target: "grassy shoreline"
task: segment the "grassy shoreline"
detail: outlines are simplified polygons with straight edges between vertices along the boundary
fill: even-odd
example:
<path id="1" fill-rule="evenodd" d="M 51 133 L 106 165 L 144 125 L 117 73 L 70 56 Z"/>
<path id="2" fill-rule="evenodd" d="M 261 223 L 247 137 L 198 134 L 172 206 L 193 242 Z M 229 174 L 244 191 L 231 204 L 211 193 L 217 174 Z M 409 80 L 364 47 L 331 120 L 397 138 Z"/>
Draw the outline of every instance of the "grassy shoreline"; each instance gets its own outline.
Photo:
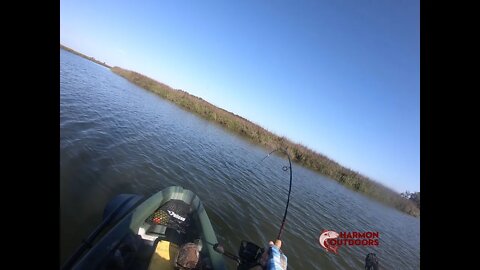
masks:
<path id="1" fill-rule="evenodd" d="M 216 122 L 228 129 L 237 133 L 253 142 L 271 150 L 281 147 L 286 148 L 293 162 L 318 172 L 328 177 L 353 190 L 364 194 L 371 198 L 397 209 L 403 212 L 416 217 L 420 216 L 420 209 L 412 202 L 391 189 L 357 172 L 343 166 L 323 155 L 314 151 L 303 145 L 295 143 L 284 137 L 279 136 L 240 116 L 215 106 L 206 101 L 201 98 L 194 96 L 182 90 L 174 89 L 162 83 L 136 72 L 116 67 L 111 68 L 111 71 L 125 78 L 131 82 L 164 98 L 208 120 Z M 75 53 L 81 56 L 93 61 L 92 59 L 79 53 Z"/>
<path id="2" fill-rule="evenodd" d="M 104 62 L 100 62 L 100 61 L 95 59 L 94 57 L 90 57 L 74 50 L 61 44 L 60 43 L 60 48 L 65 50 L 82 57 L 87 59 L 98 64 L 108 68 L 110 69 L 113 68 Z"/>

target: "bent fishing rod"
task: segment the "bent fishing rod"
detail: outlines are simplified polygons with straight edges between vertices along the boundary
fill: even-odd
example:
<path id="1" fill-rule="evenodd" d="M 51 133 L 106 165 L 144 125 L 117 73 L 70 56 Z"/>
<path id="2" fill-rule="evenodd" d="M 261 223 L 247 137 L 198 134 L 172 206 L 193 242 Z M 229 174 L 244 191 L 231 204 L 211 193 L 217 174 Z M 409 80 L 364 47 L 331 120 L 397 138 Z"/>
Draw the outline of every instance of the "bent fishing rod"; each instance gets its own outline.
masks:
<path id="1" fill-rule="evenodd" d="M 240 246 L 239 252 L 239 256 L 225 250 L 223 246 L 219 243 L 214 244 L 213 247 L 214 250 L 230 259 L 236 261 L 239 266 L 238 270 L 239 269 L 249 269 L 254 266 L 257 265 L 261 255 L 264 251 L 264 249 L 249 241 L 242 240 Z M 290 172 L 289 187 L 286 205 L 282 221 L 280 226 L 279 231 L 274 244 L 280 248 L 281 244 L 281 238 L 285 225 L 289 204 L 291 192 L 293 175 L 292 174 L 292 167 L 291 160 L 290 156 L 287 151 L 287 148 L 278 148 L 272 151 L 255 165 L 254 168 L 264 160 L 274 153 L 280 151 L 287 155 L 289 163 L 289 167 L 283 165 L 282 170 L 285 171 L 289 170 Z"/>
<path id="2" fill-rule="evenodd" d="M 277 151 L 281 151 L 285 154 L 287 155 L 289 163 L 289 167 L 285 166 L 282 168 L 284 172 L 285 171 L 289 170 L 290 174 L 289 189 L 287 199 L 287 201 L 284 214 L 276 240 L 281 240 L 281 235 L 283 231 L 287 215 L 289 204 L 291 191 L 292 185 L 292 167 L 290 155 L 288 154 L 287 149 L 277 148 L 269 153 L 269 154 L 262 159 L 259 163 L 266 159 L 267 158 L 272 154 Z"/>

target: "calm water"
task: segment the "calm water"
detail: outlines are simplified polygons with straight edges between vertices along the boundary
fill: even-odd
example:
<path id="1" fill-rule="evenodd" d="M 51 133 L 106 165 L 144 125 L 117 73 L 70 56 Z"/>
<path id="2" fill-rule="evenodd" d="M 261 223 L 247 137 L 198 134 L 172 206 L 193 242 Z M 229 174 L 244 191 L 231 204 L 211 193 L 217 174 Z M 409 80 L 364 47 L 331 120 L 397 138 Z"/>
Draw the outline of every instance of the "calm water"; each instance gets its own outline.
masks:
<path id="1" fill-rule="evenodd" d="M 204 203 L 218 238 L 228 250 L 236 252 L 241 239 L 246 239 L 263 245 L 276 236 L 284 210 L 288 188 L 288 173 L 281 169 L 289 161 L 275 155 L 257 164 L 269 152 L 232 134 L 213 123 L 208 122 L 132 84 L 103 67 L 60 49 L 60 117 L 61 257 L 62 263 L 81 241 L 101 220 L 103 208 L 110 198 L 119 193 L 134 193 L 148 196 L 170 185 L 180 185 L 198 194 Z M 363 269 L 364 259 L 368 252 L 377 252 L 382 269 L 420 269 L 420 220 L 381 205 L 347 189 L 333 181 L 307 169 L 294 165 L 292 194 L 286 226 L 283 236 L 283 249 L 288 257 L 289 269 Z M 341 231 L 380 231 L 380 243 L 378 247 L 340 247 L 338 256 L 325 252 L 317 242 L 322 229 Z"/>

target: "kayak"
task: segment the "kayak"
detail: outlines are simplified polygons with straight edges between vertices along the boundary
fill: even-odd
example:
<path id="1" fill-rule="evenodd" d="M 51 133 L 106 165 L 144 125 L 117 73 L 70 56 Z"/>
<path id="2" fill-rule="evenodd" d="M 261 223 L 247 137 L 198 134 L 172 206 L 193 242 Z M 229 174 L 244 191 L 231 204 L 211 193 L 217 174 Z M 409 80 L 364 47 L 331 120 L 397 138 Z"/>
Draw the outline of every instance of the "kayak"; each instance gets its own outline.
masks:
<path id="1" fill-rule="evenodd" d="M 177 269 L 225 269 L 225 261 L 221 254 L 214 249 L 217 238 L 200 198 L 191 191 L 178 186 L 171 186 L 160 191 L 146 199 L 140 196 L 132 194 L 120 194 L 113 198 L 105 208 L 102 222 L 82 244 L 64 265 L 62 269 L 158 269 L 162 270 Z"/>

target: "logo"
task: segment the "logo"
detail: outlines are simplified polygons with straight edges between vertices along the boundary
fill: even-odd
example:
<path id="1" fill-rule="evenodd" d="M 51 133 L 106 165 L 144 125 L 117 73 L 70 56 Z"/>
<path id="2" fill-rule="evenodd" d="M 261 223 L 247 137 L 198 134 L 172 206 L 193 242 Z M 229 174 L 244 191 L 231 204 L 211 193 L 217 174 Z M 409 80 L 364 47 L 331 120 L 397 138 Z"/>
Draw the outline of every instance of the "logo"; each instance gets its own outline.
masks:
<path id="1" fill-rule="evenodd" d="M 323 230 L 320 235 L 318 239 L 320 245 L 325 249 L 327 253 L 331 252 L 335 254 L 338 254 L 337 250 L 342 246 L 379 246 L 379 232 L 342 232 L 338 233 L 332 230 Z"/>
<path id="2" fill-rule="evenodd" d="M 323 230 L 321 234 L 320 233 L 319 241 L 320 245 L 325 248 L 326 252 L 328 252 L 330 251 L 336 254 L 337 254 L 337 250 L 339 247 L 340 246 L 330 245 L 327 240 L 339 238 L 338 237 L 339 235 L 337 232 L 328 230 Z"/>
<path id="3" fill-rule="evenodd" d="M 169 214 L 170 215 L 176 218 L 177 219 L 181 220 L 182 222 L 185 221 L 186 218 L 183 217 L 179 215 L 172 211 L 168 210 L 167 210 Z"/>

